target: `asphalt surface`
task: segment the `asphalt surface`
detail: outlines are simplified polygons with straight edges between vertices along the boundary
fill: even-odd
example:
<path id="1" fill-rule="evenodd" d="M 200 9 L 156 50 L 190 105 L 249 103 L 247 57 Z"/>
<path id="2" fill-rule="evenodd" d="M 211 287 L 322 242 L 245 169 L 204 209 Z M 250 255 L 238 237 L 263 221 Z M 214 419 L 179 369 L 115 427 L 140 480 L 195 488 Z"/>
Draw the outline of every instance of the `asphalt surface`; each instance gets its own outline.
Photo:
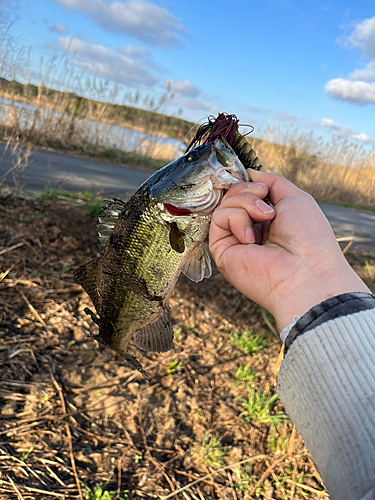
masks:
<path id="1" fill-rule="evenodd" d="M 46 186 L 73 191 L 86 191 L 105 194 L 109 196 L 123 197 L 132 193 L 150 176 L 152 172 L 131 169 L 116 165 L 94 161 L 46 151 L 33 150 L 29 160 L 29 164 L 22 175 L 21 184 L 25 190 L 42 191 Z M 9 148 L 5 153 L 5 145 L 0 142 L 0 179 L 14 164 Z M 13 171 L 7 175 L 6 184 L 13 187 Z"/>
<path id="2" fill-rule="evenodd" d="M 127 168 L 120 166 L 49 152 L 34 150 L 29 160 L 29 164 L 22 175 L 21 184 L 25 190 L 42 191 L 47 186 L 73 191 L 80 191 L 84 190 L 96 193 L 101 193 L 105 196 L 122 198 L 128 196 L 136 190 L 151 174 L 150 172 Z M 349 237 L 354 237 L 355 241 L 353 246 L 366 251 L 375 252 L 375 213 L 323 204 L 320 205 L 338 238 Z M 0 183 L 3 176 L 14 164 L 9 150 L 5 152 L 5 145 L 0 142 Z M 12 172 L 6 176 L 6 184 L 14 187 Z M 346 242 L 342 242 L 340 246 L 345 246 Z"/>

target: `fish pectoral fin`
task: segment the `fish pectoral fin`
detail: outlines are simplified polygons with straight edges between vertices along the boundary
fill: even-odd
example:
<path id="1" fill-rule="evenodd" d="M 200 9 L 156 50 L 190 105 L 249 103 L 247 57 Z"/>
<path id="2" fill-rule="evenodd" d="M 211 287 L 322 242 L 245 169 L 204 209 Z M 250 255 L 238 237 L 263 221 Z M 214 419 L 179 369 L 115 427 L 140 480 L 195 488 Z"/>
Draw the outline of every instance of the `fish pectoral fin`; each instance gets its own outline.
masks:
<path id="1" fill-rule="evenodd" d="M 173 347 L 173 331 L 168 307 L 161 316 L 153 323 L 147 326 L 134 334 L 134 344 L 140 351 L 147 352 L 167 352 Z"/>
<path id="2" fill-rule="evenodd" d="M 205 278 L 209 278 L 212 273 L 211 261 L 209 252 L 205 244 L 203 244 L 194 249 L 185 263 L 182 268 L 182 273 L 186 276 L 191 280 L 195 282 L 199 282 Z"/>
<path id="3" fill-rule="evenodd" d="M 179 229 L 176 223 L 174 221 L 171 226 L 170 234 L 169 236 L 170 244 L 173 249 L 174 250 L 179 253 L 183 253 L 185 250 L 185 246 L 184 235 Z"/>

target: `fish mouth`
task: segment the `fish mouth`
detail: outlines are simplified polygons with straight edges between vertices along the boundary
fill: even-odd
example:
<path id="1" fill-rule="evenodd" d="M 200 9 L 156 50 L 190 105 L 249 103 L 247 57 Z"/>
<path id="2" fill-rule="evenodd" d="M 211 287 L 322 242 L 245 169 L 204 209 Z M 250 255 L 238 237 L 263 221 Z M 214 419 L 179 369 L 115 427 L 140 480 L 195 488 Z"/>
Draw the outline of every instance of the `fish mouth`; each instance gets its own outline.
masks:
<path id="1" fill-rule="evenodd" d="M 178 208 L 170 204 L 164 203 L 164 208 L 170 215 L 175 216 L 188 216 L 192 213 L 187 209 L 183 208 Z"/>
<path id="2" fill-rule="evenodd" d="M 179 187 L 180 192 L 169 197 L 162 199 L 160 207 L 165 214 L 178 217 L 185 216 L 190 216 L 194 214 L 204 216 L 211 215 L 214 210 L 220 203 L 224 195 L 233 184 L 249 181 L 249 177 L 248 173 L 229 144 L 222 137 L 215 140 L 211 145 L 211 151 L 205 162 L 205 166 L 198 176 L 194 178 L 194 172 L 189 179 L 185 177 L 188 183 Z"/>
<path id="3" fill-rule="evenodd" d="M 188 199 L 179 201 L 177 200 L 167 200 L 163 203 L 165 211 L 174 216 L 187 216 L 195 214 L 206 215 L 211 215 L 215 208 L 219 205 L 224 194 L 225 190 L 221 188 L 215 188 L 211 179 L 208 179 L 192 192 Z"/>

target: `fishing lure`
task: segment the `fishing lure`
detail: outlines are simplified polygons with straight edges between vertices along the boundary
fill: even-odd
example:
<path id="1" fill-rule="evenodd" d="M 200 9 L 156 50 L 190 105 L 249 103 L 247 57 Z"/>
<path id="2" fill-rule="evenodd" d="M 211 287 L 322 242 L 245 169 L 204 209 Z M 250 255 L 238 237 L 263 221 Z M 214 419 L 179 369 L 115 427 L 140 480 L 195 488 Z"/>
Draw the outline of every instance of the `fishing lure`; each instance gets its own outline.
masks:
<path id="1" fill-rule="evenodd" d="M 262 166 L 259 162 L 256 152 L 245 137 L 255 129 L 251 126 L 251 131 L 244 135 L 239 132 L 239 120 L 235 115 L 222 112 L 217 117 L 209 116 L 208 121 L 199 127 L 194 137 L 186 149 L 186 153 L 198 145 L 212 142 L 219 137 L 223 137 L 233 149 L 245 168 L 251 168 L 255 170 L 260 170 Z"/>

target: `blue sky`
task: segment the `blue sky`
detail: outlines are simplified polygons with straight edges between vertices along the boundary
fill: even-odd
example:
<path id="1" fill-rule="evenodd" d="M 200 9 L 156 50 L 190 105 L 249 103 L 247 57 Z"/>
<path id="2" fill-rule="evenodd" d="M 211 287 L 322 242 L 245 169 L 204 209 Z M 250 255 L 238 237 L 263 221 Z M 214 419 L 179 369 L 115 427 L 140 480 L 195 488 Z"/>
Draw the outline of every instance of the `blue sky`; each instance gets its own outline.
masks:
<path id="1" fill-rule="evenodd" d="M 369 148 L 375 145 L 375 4 L 373 0 L 349 1 L 260 0 L 256 1 L 188 0 L 0 0 L 0 8 L 5 16 L 13 21 L 11 32 L 17 39 L 17 43 L 31 49 L 30 64 L 33 75 L 37 74 L 43 56 L 43 72 L 48 73 L 46 62 L 55 56 L 62 57 L 78 74 L 102 78 L 119 84 L 119 102 L 126 90 L 139 90 L 141 95 L 161 95 L 169 84 L 175 95 L 166 111 L 175 115 L 181 108 L 183 118 L 195 121 L 220 111 L 235 113 L 243 123 L 253 123 L 256 136 L 268 125 L 279 125 L 298 129 L 302 132 L 313 130 L 316 135 L 339 135 Z M 61 74 L 52 70 L 54 87 L 58 87 Z"/>

